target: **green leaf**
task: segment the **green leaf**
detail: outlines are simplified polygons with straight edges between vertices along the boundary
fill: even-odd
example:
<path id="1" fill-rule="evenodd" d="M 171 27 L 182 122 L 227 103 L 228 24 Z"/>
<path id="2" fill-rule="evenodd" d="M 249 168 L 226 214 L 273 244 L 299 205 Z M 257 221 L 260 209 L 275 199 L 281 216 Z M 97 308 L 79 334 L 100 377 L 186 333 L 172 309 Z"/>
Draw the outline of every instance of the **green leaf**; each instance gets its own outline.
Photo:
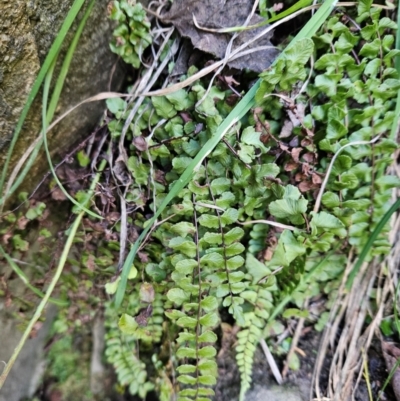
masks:
<path id="1" fill-rule="evenodd" d="M 253 146 L 258 149 L 262 149 L 263 151 L 267 150 L 264 145 L 260 140 L 260 137 L 261 133 L 255 131 L 254 127 L 250 126 L 243 130 L 240 140 L 244 144 Z"/>
<path id="2" fill-rule="evenodd" d="M 194 105 L 194 101 L 190 100 L 189 96 L 185 90 L 184 89 L 180 89 L 170 94 L 166 95 L 166 97 L 169 101 L 174 107 L 177 111 L 187 110 Z"/>
<path id="3" fill-rule="evenodd" d="M 226 191 L 230 189 L 231 185 L 231 181 L 229 179 L 222 177 L 212 180 L 211 183 L 211 189 L 213 194 L 215 195 L 219 195 Z"/>
<path id="4" fill-rule="evenodd" d="M 385 29 L 396 30 L 398 29 L 397 25 L 394 21 L 387 17 L 384 17 L 379 20 L 379 25 L 378 23 L 379 28 L 383 30 Z"/>
<path id="5" fill-rule="evenodd" d="M 115 280 L 111 282 L 106 283 L 105 286 L 105 290 L 107 294 L 111 295 L 115 294 L 116 290 L 117 290 L 120 279 L 121 279 L 119 275 L 118 278 Z"/>
<path id="6" fill-rule="evenodd" d="M 216 354 L 216 349 L 212 346 L 205 346 L 198 351 L 198 354 L 200 358 L 209 358 L 207 359 L 213 358 Z"/>
<path id="7" fill-rule="evenodd" d="M 136 184 L 147 184 L 150 170 L 149 171 L 149 166 L 145 164 L 140 162 L 138 157 L 131 156 L 128 160 L 127 166 L 130 171 L 131 171 L 132 175 L 135 179 Z"/>
<path id="8" fill-rule="evenodd" d="M 167 294 L 167 297 L 169 300 L 177 305 L 182 305 L 182 303 L 186 301 L 189 297 L 188 294 L 181 289 L 179 288 L 173 288 L 169 290 Z"/>
<path id="9" fill-rule="evenodd" d="M 165 279 L 166 277 L 166 272 L 156 264 L 152 263 L 148 263 L 146 266 L 145 270 L 148 275 L 156 282 L 159 282 Z"/>
<path id="10" fill-rule="evenodd" d="M 169 230 L 173 233 L 177 234 L 182 237 L 184 238 L 188 235 L 190 235 L 195 234 L 196 230 L 195 225 L 194 227 L 193 223 L 187 222 L 179 222 L 179 223 L 172 225 Z"/>
<path id="11" fill-rule="evenodd" d="M 203 214 L 199 217 L 198 221 L 201 226 L 208 228 L 219 228 L 219 220 L 217 216 L 208 214 Z"/>
<path id="12" fill-rule="evenodd" d="M 185 240 L 184 238 L 180 237 L 175 237 L 170 240 L 168 246 L 173 249 L 179 251 L 190 258 L 191 258 L 195 257 L 197 253 L 197 249 L 196 245 L 193 241 Z"/>
<path id="13" fill-rule="evenodd" d="M 127 314 L 123 314 L 119 320 L 118 325 L 121 331 L 125 334 L 131 335 L 135 333 L 137 330 L 139 326 L 134 317 L 131 316 Z"/>
<path id="14" fill-rule="evenodd" d="M 221 215 L 221 221 L 223 228 L 225 225 L 229 225 L 234 223 L 238 220 L 239 214 L 238 210 L 237 209 L 229 208 Z"/>
<path id="15" fill-rule="evenodd" d="M 196 349 L 191 348 L 187 347 L 181 347 L 177 350 L 176 355 L 179 359 L 188 358 L 195 359 L 197 358 L 196 353 Z"/>
<path id="16" fill-rule="evenodd" d="M 212 245 L 215 244 L 222 244 L 222 234 L 220 233 L 206 232 L 203 237 L 203 240 Z"/>
<path id="17" fill-rule="evenodd" d="M 224 265 L 224 260 L 223 256 L 219 253 L 215 252 L 211 252 L 201 257 L 200 261 L 200 265 L 203 266 L 213 268 L 219 268 Z"/>
<path id="18" fill-rule="evenodd" d="M 183 156 L 179 156 L 181 157 L 176 157 L 172 160 L 172 164 L 174 168 L 174 169 L 178 174 L 182 174 L 183 172 L 189 165 L 193 160 L 192 158 Z"/>
<path id="19" fill-rule="evenodd" d="M 232 244 L 233 242 L 238 241 L 244 236 L 244 231 L 242 228 L 238 227 L 234 227 L 234 228 L 224 234 L 224 241 L 226 245 Z"/>
<path id="20" fill-rule="evenodd" d="M 396 188 L 400 187 L 400 180 L 398 177 L 390 175 L 384 175 L 375 180 L 375 185 L 382 191 L 386 191 L 387 189 Z"/>
<path id="21" fill-rule="evenodd" d="M 298 199 L 291 198 L 283 199 L 271 202 L 268 207 L 271 214 L 272 215 L 280 219 L 287 219 L 293 224 L 304 224 L 304 219 L 302 215 L 306 212 L 307 208 L 308 201 L 304 198 Z"/>
<path id="22" fill-rule="evenodd" d="M 372 59 L 376 58 L 378 55 L 380 51 L 381 47 L 381 41 L 378 39 L 373 40 L 375 41 L 365 43 L 364 45 L 359 52 L 359 55 L 365 57 Z"/>
<path id="23" fill-rule="evenodd" d="M 198 342 L 201 343 L 212 343 L 216 342 L 218 338 L 216 334 L 212 331 L 204 331 L 198 338 Z"/>
<path id="24" fill-rule="evenodd" d="M 208 312 L 214 310 L 218 308 L 218 302 L 215 296 L 208 296 L 206 297 L 200 301 L 200 305 L 205 312 Z"/>
<path id="25" fill-rule="evenodd" d="M 201 317 L 199 320 L 200 324 L 204 327 L 208 328 L 212 328 L 216 326 L 219 322 L 219 318 L 216 312 L 209 312 Z"/>
<path id="26" fill-rule="evenodd" d="M 197 268 L 198 263 L 196 260 L 192 259 L 185 259 L 178 261 L 175 266 L 176 271 L 177 271 L 182 274 L 187 275 L 192 274 L 193 271 L 196 266 Z"/>
<path id="27" fill-rule="evenodd" d="M 251 253 L 247 253 L 246 256 L 246 268 L 253 278 L 253 284 L 257 284 L 262 279 L 266 277 L 271 274 L 271 270 L 263 263 L 261 262 L 257 259 Z"/>
<path id="28" fill-rule="evenodd" d="M 273 256 L 271 260 L 268 264 L 269 266 L 286 267 L 290 265 L 296 258 L 305 254 L 307 248 L 303 244 L 298 242 L 290 230 L 284 230 L 281 235 L 279 239 L 278 244 L 274 252 Z"/>
<path id="29" fill-rule="evenodd" d="M 326 139 L 339 139 L 346 135 L 348 131 L 346 127 L 342 122 L 335 119 L 330 119 L 328 122 Z"/>
<path id="30" fill-rule="evenodd" d="M 121 112 L 125 111 L 127 107 L 127 103 L 121 98 L 108 98 L 110 99 L 106 99 L 106 104 L 108 109 L 111 113 L 116 114 L 119 112 Z"/>
<path id="31" fill-rule="evenodd" d="M 181 383 L 191 385 L 195 385 L 197 383 L 197 379 L 195 377 L 188 375 L 180 375 L 177 380 Z"/>
<path id="32" fill-rule="evenodd" d="M 162 118 L 170 119 L 170 118 L 174 117 L 177 113 L 177 112 L 173 104 L 164 96 L 153 96 L 151 99 L 153 105 L 158 115 Z"/>
<path id="33" fill-rule="evenodd" d="M 346 236 L 346 231 L 342 222 L 337 218 L 331 214 L 324 212 L 314 213 L 316 212 L 311 212 L 312 218 L 310 222 L 310 226 L 312 231 L 312 235 L 315 236 L 319 233 L 329 231 L 338 236 L 342 238 Z"/>
<path id="34" fill-rule="evenodd" d="M 86 154 L 84 150 L 82 150 L 77 153 L 77 158 L 78 162 L 81 167 L 87 167 L 89 164 L 91 160 Z"/>
<path id="35" fill-rule="evenodd" d="M 194 373 L 196 370 L 196 366 L 191 365 L 187 364 L 183 364 L 185 365 L 181 365 L 176 368 L 179 374 L 183 374 Z"/>
<path id="36" fill-rule="evenodd" d="M 211 360 L 202 360 L 198 363 L 198 367 L 202 375 L 210 375 L 217 376 L 218 368 L 217 364 L 215 361 Z"/>
<path id="37" fill-rule="evenodd" d="M 309 312 L 306 310 L 301 310 L 294 308 L 288 308 L 283 312 L 282 317 L 286 319 L 293 317 L 300 318 L 308 318 L 309 316 Z"/>
<path id="38" fill-rule="evenodd" d="M 235 256 L 231 258 L 229 258 L 226 262 L 226 266 L 229 270 L 233 270 L 237 269 L 242 266 L 243 266 L 244 262 L 244 258 L 241 256 Z"/>
<path id="39" fill-rule="evenodd" d="M 128 275 L 128 279 L 132 279 L 136 278 L 138 273 L 137 268 L 133 265 L 132 264 L 130 271 Z"/>
<path id="40" fill-rule="evenodd" d="M 215 385 L 217 381 L 216 376 L 209 375 L 199 376 L 198 380 L 200 384 L 213 386 Z"/>
<path id="41" fill-rule="evenodd" d="M 339 196 L 335 193 L 331 192 L 326 192 L 322 197 L 322 204 L 326 207 L 331 209 L 339 206 L 340 204 L 340 200 Z"/>
<path id="42" fill-rule="evenodd" d="M 228 258 L 229 257 L 241 254 L 243 251 L 244 253 L 245 247 L 240 243 L 237 242 L 225 247 L 225 254 Z"/>
<path id="43" fill-rule="evenodd" d="M 309 38 L 302 38 L 296 42 L 296 45 L 288 48 L 283 57 L 292 64 L 300 64 L 305 65 L 313 53 L 314 49 L 314 45 L 313 41 Z"/>
<path id="44" fill-rule="evenodd" d="M 186 332 L 180 332 L 177 341 L 180 344 L 184 342 L 191 341 L 195 341 L 196 339 L 196 334 L 185 331 Z M 185 314 L 182 312 L 181 311 L 182 316 L 179 317 L 181 317 Z M 175 320 L 177 319 L 173 319 L 171 320 Z"/>
<path id="45" fill-rule="evenodd" d="M 179 318 L 176 323 L 178 326 L 186 328 L 195 328 L 197 325 L 198 324 L 197 319 L 196 319 L 186 316 Z"/>

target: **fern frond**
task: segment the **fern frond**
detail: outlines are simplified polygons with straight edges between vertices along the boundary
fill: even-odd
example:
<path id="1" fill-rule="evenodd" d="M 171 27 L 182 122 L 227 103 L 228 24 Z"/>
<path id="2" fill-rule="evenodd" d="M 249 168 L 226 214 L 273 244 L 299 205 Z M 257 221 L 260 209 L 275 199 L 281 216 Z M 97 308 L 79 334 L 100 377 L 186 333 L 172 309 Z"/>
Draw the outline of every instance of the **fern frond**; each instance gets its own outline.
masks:
<path id="1" fill-rule="evenodd" d="M 128 388 L 130 394 L 134 395 L 138 394 L 140 397 L 145 398 L 147 393 L 153 389 L 154 385 L 147 380 L 147 373 L 145 364 L 136 356 L 137 349 L 136 347 L 137 341 L 135 337 L 124 334 L 119 329 L 117 320 L 115 319 L 116 313 L 115 309 L 110 302 L 106 305 L 105 318 L 106 334 L 105 338 L 106 342 L 106 346 L 105 353 L 107 361 L 113 366 L 117 375 L 119 384 L 124 387 Z"/>

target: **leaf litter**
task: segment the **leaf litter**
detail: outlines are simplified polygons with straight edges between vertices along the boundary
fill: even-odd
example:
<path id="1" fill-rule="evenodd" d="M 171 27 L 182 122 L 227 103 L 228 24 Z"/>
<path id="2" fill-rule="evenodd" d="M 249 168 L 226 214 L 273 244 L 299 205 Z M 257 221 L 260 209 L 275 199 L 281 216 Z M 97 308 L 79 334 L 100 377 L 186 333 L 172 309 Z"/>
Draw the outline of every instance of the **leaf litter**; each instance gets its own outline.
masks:
<path id="1" fill-rule="evenodd" d="M 252 10 L 252 3 L 246 0 L 228 0 L 224 1 L 206 0 L 175 0 L 169 11 L 160 15 L 160 21 L 173 24 L 183 37 L 189 38 L 194 48 L 213 55 L 219 59 L 223 59 L 233 35 L 229 33 L 221 33 L 207 32 L 196 27 L 193 20 L 193 15 L 200 25 L 209 28 L 239 27 L 243 25 Z M 226 63 L 229 67 L 241 70 L 248 69 L 254 72 L 260 73 L 269 67 L 279 52 L 271 43 L 272 32 L 270 32 L 247 47 L 255 51 Z M 251 30 L 240 32 L 235 39 L 232 48 L 234 50 L 259 34 L 265 27 L 260 27 Z M 255 13 L 249 22 L 252 26 L 265 20 Z"/>

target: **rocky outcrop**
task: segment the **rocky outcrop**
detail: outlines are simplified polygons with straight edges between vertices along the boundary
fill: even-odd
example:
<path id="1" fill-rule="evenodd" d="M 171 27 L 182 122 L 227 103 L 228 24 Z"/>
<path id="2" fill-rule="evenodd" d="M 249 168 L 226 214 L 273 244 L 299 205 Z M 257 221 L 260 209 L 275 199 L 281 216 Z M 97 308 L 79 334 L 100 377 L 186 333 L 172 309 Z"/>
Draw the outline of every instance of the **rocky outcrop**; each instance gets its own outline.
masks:
<path id="1" fill-rule="evenodd" d="M 3 164 L 15 126 L 37 74 L 58 31 L 74 0 L 18 0 L 12 1 L 4 0 L 0 5 L 0 167 Z M 122 64 L 113 69 L 118 58 L 108 49 L 111 36 L 112 22 L 107 19 L 107 0 L 97 0 L 75 52 L 57 110 L 58 115 L 84 99 L 106 90 L 118 90 L 122 81 Z M 49 136 L 52 153 L 62 154 L 65 149 L 91 130 L 101 117 L 104 107 L 104 102 L 96 102 L 81 107 L 57 126 Z M 12 157 L 12 165 L 17 161 L 36 137 L 41 130 L 41 98 L 40 93 L 29 114 Z M 31 173 L 32 183 L 41 179 L 40 175 L 48 165 L 42 154 Z M 59 60 L 60 64 L 77 26 L 76 22 L 66 39 Z M 82 17 L 86 4 L 80 12 L 78 20 Z"/>

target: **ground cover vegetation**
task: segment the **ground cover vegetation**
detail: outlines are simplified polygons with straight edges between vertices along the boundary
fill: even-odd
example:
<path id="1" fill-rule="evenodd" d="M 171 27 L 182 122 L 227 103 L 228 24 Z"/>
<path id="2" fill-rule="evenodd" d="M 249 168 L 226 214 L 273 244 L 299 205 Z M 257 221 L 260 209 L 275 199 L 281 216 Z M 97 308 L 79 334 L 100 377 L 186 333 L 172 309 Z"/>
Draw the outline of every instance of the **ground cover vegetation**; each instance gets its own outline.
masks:
<path id="1" fill-rule="evenodd" d="M 106 331 L 106 359 L 115 369 L 121 391 L 145 398 L 147 393 L 155 390 L 160 400 L 212 400 L 218 377 L 216 356 L 219 349 L 220 323 L 225 320 L 237 326 L 236 359 L 241 379 L 240 401 L 251 386 L 253 358 L 258 342 L 267 342 L 276 355 L 287 354 L 293 342 L 291 334 L 278 344 L 273 342 L 293 320 L 303 319 L 318 332 L 324 329 L 348 263 L 354 263 L 365 250 L 368 240 L 392 205 L 392 192 L 400 182 L 397 176 L 386 174 L 397 148 L 396 106 L 400 83 L 394 60 L 399 53 L 395 46 L 396 24 L 393 20 L 393 12 L 364 0 L 351 7 L 337 7 L 315 32 L 296 36 L 295 46 L 284 47 L 276 62 L 260 75 L 260 81 L 250 89 L 251 73 L 238 73 L 234 78 L 222 71 L 217 80 L 199 76 L 200 66 L 192 66 L 177 81 L 191 83 L 169 92 L 178 38 L 175 33 L 154 28 L 141 5 L 124 0 L 109 3 L 110 18 L 117 22 L 110 48 L 136 69 L 140 78 L 128 88 L 128 93 L 151 92 L 154 82 L 160 89 L 154 95 L 107 99 L 107 114 L 96 138 L 108 166 L 88 208 L 105 219 L 100 222 L 91 216 L 84 218 L 75 238 L 76 254 L 70 254 L 60 293 L 75 291 L 76 306 L 61 311 L 55 332 L 73 332 L 72 316 L 93 316 L 96 309 L 104 306 Z M 3 217 L 8 254 L 28 251 L 29 243 L 22 234 L 29 221 L 41 220 L 47 205 L 31 200 L 30 208 Z M 382 261 L 390 253 L 389 224 L 385 225 L 364 257 L 366 261 Z M 250 110 L 225 123 L 247 90 L 254 91 Z M 81 150 L 77 158 L 83 172 L 96 163 L 91 154 Z M 286 366 L 295 370 L 300 368 L 300 356 L 290 351 Z M 73 189 L 79 203 L 89 198 L 83 182 Z M 308 307 L 316 299 L 324 299 L 323 306 L 311 311 Z M 260 2 L 260 15 L 271 17 L 265 2 Z M 349 287 L 358 271 L 356 264 L 347 282 Z M 391 319 L 382 327 L 391 335 L 393 328 Z M 41 232 L 44 241 L 51 236 L 44 228 Z M 99 284 L 105 286 L 106 298 L 98 289 Z M 371 300 L 371 315 L 378 307 Z"/>

